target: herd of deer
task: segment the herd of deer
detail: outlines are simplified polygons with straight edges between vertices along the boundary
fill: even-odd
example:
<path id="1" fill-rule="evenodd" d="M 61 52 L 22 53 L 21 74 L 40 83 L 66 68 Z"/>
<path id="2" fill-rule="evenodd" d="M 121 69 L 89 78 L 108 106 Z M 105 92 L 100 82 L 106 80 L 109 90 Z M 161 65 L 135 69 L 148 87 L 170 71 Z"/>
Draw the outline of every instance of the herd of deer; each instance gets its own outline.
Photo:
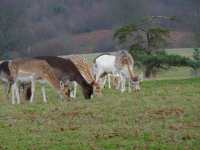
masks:
<path id="1" fill-rule="evenodd" d="M 83 94 L 86 99 L 90 99 L 93 95 L 98 96 L 102 94 L 101 91 L 108 79 L 109 87 L 110 89 L 111 85 L 111 79 L 115 84 L 115 88 L 121 90 L 123 93 L 126 89 L 126 81 L 128 81 L 129 92 L 132 89 L 140 90 L 140 84 L 139 86 L 141 80 L 138 76 L 134 74 L 133 69 L 134 62 L 132 56 L 128 52 L 124 51 L 119 51 L 114 54 L 104 54 L 100 55 L 94 59 L 92 66 L 82 57 L 77 55 L 70 55 L 65 58 L 58 57 L 54 56 L 45 56 L 29 58 L 23 58 L 3 61 L 0 65 L 0 80 L 3 82 L 6 95 L 8 96 L 11 90 L 12 96 L 12 104 L 20 104 L 20 87 L 27 83 L 30 84 L 30 102 L 33 102 L 35 93 L 35 86 L 37 80 L 41 85 L 41 89 L 43 97 L 43 101 L 47 103 L 47 98 L 45 88 L 46 83 L 48 83 L 56 90 L 59 95 L 61 99 L 72 97 L 76 97 L 77 83 L 82 89 Z"/>

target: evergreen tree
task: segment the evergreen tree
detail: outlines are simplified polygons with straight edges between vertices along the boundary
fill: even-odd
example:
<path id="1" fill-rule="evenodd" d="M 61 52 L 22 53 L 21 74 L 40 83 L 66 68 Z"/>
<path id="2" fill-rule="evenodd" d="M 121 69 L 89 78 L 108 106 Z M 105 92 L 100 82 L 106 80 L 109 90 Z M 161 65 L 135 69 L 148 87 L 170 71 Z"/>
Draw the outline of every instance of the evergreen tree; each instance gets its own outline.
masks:
<path id="1" fill-rule="evenodd" d="M 170 55 L 165 52 L 164 49 L 167 39 L 169 36 L 170 30 L 167 28 L 163 27 L 160 21 L 162 20 L 169 21 L 173 21 L 177 18 L 174 17 L 158 16 L 150 16 L 152 17 L 148 17 L 143 20 L 138 24 L 132 24 L 124 26 L 120 28 L 115 32 L 114 37 L 115 38 L 116 38 L 120 45 L 124 46 L 129 45 L 129 51 L 132 55 L 136 61 L 136 65 L 137 65 L 144 68 L 146 78 L 147 77 L 151 77 L 152 75 L 156 75 L 157 72 L 161 69 L 169 69 L 171 65 L 172 66 L 189 66 L 193 68 L 198 68 L 199 66 L 199 61 L 188 58 L 182 56 L 174 55 Z M 134 40 L 129 41 L 130 38 Z"/>

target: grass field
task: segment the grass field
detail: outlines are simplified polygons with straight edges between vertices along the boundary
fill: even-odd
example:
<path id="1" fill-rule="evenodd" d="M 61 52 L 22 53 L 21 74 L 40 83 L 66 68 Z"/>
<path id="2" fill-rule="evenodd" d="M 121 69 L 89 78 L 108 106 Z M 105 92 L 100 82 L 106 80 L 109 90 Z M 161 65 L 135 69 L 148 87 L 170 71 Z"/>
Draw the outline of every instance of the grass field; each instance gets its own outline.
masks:
<path id="1" fill-rule="evenodd" d="M 191 57 L 192 57 L 193 53 L 193 48 L 182 48 L 178 49 L 166 49 L 167 53 L 172 54 L 177 54 L 182 56 Z"/>
<path id="2" fill-rule="evenodd" d="M 17 149 L 21 150 L 26 149 L 58 149 L 81 150 L 95 149 L 100 150 L 115 150 L 119 149 L 123 150 L 142 149 L 200 149 L 200 87 L 200 79 L 188 79 L 186 80 L 173 80 L 147 81 L 142 84 L 142 89 L 140 92 L 126 93 L 121 94 L 115 90 L 105 89 L 102 97 L 91 99 L 93 100 L 84 100 L 81 95 L 78 99 L 69 101 L 59 101 L 54 91 L 50 88 L 48 89 L 49 101 L 47 105 L 43 103 L 39 90 L 37 93 L 36 100 L 33 105 L 26 102 L 20 105 L 11 105 L 9 101 L 5 100 L 1 96 L 0 115 L 0 148 L 12 150 Z"/>
<path id="3" fill-rule="evenodd" d="M 51 87 L 47 89 L 49 99 L 47 104 L 43 103 L 39 86 L 37 90 L 36 98 L 33 104 L 25 101 L 19 105 L 11 105 L 11 101 L 6 100 L 3 96 L 2 90 L 0 90 L 0 149 L 17 150 L 23 150 L 32 149 L 34 150 L 53 149 L 80 150 L 140 150 L 144 149 L 157 150 L 190 149 L 200 150 L 200 78 L 196 78 L 190 79 L 190 75 L 178 77 L 180 75 L 189 71 L 188 68 L 173 68 L 166 72 L 161 72 L 158 77 L 164 80 L 154 80 L 144 81 L 141 86 L 142 88 L 141 92 L 121 93 L 112 89 L 104 89 L 102 97 L 96 97 L 91 100 L 85 100 L 79 89 L 78 98 L 70 101 L 60 101 Z M 189 79 L 180 79 L 185 77 Z M 171 78 L 179 78 L 174 80 Z"/>

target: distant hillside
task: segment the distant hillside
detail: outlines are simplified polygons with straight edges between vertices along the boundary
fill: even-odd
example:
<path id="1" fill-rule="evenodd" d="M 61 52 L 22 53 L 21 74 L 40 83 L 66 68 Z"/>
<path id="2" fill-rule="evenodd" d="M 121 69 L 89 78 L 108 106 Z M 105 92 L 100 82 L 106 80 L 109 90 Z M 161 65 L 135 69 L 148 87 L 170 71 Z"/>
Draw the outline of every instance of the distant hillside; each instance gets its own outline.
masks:
<path id="1" fill-rule="evenodd" d="M 172 35 L 176 39 L 177 43 L 172 40 L 172 44 L 168 46 L 177 47 L 191 47 L 196 46 L 194 42 L 190 42 L 191 38 L 188 33 L 193 36 L 192 32 L 196 33 L 200 32 L 199 22 L 200 23 L 200 0 L 152 0 L 150 1 L 144 0 L 97 0 L 36 0 L 32 1 L 22 0 L 0 0 L 0 50 L 11 53 L 12 57 L 27 55 L 41 55 L 49 53 L 51 54 L 74 53 L 80 52 L 82 53 L 90 51 L 114 49 L 117 45 L 112 40 L 113 31 L 120 26 L 126 24 L 137 21 L 146 16 L 153 15 L 177 16 L 177 23 L 172 23 L 160 22 L 164 25 L 173 29 L 176 33 Z M 186 37 L 190 37 L 188 41 Z"/>
<path id="2" fill-rule="evenodd" d="M 49 55 L 61 55 L 72 54 L 101 52 L 118 50 L 113 40 L 113 30 L 99 30 L 91 32 L 78 34 L 70 37 L 64 37 L 47 40 L 48 41 L 38 43 L 28 50 L 18 51 L 13 51 L 12 55 L 13 57 L 17 57 L 21 54 L 28 56 Z M 195 35 L 191 32 L 171 32 L 167 47 L 169 48 L 173 48 L 190 47 L 195 44 L 193 40 Z"/>
<path id="3" fill-rule="evenodd" d="M 113 36 L 113 31 L 111 30 L 99 30 L 95 31 L 86 33 L 82 33 L 70 36 L 63 36 L 58 38 L 50 39 L 45 41 L 39 42 L 27 50 L 20 50 L 20 54 L 19 51 L 13 51 L 11 52 L 13 57 L 17 57 L 21 55 L 28 56 L 48 55 L 61 55 L 66 54 L 85 53 L 97 52 L 108 51 L 113 51 L 115 46 L 114 47 Z"/>

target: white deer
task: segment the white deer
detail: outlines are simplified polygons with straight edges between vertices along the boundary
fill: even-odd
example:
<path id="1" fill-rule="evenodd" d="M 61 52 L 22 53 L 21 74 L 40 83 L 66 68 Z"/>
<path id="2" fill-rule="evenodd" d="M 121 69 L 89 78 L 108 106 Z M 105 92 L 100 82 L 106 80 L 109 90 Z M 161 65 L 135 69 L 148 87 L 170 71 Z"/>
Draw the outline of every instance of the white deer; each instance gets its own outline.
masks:
<path id="1" fill-rule="evenodd" d="M 132 57 L 128 52 L 124 51 L 120 51 L 115 54 L 116 55 L 107 54 L 103 54 L 99 56 L 94 60 L 93 71 L 94 74 L 96 79 L 96 82 L 99 82 L 100 78 L 106 75 L 107 74 L 111 74 L 116 75 L 120 77 L 120 88 L 121 92 L 124 92 L 126 89 L 126 85 L 125 87 L 126 81 L 128 81 L 129 87 L 129 92 L 130 90 L 130 86 L 131 86 L 137 90 L 140 90 L 140 80 L 138 76 L 134 74 L 133 69 L 134 62 Z M 109 86 L 110 88 L 110 85 Z"/>

